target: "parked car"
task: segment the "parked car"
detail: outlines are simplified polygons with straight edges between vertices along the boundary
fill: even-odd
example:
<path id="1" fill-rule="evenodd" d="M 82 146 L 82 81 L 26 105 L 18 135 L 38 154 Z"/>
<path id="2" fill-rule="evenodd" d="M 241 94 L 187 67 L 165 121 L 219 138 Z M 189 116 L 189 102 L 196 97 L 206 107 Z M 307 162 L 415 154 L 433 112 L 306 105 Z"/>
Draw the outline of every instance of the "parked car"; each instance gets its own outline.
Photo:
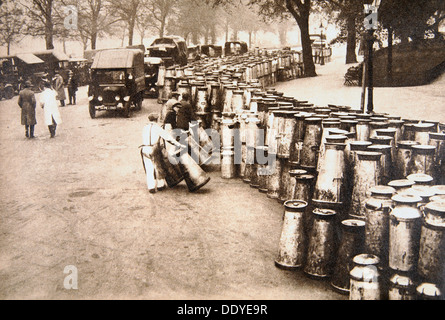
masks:
<path id="1" fill-rule="evenodd" d="M 145 74 L 145 95 L 149 96 L 153 96 L 158 97 L 158 89 L 157 85 L 158 81 L 159 67 L 163 65 L 163 62 L 161 58 L 145 56 L 144 60 Z"/>
<path id="2" fill-rule="evenodd" d="M 175 65 L 185 66 L 188 62 L 187 55 L 187 46 L 185 41 L 183 38 L 176 36 L 168 36 L 166 37 L 158 38 L 154 40 L 152 44 L 147 48 L 147 56 L 152 57 L 161 58 L 166 68 Z"/>
<path id="3" fill-rule="evenodd" d="M 123 49 L 108 49 L 97 52 L 91 67 L 91 80 L 88 91 L 89 101 L 89 111 L 91 118 L 95 118 L 97 110 L 122 110 L 125 117 L 129 117 L 132 109 L 141 110 L 143 99 L 143 95 L 145 88 L 144 55 L 143 51 L 134 49 L 121 48 Z"/>
<path id="4" fill-rule="evenodd" d="M 224 50 L 224 54 L 225 56 L 242 55 L 248 52 L 248 44 L 242 41 L 227 41 L 229 42 L 225 42 Z"/>

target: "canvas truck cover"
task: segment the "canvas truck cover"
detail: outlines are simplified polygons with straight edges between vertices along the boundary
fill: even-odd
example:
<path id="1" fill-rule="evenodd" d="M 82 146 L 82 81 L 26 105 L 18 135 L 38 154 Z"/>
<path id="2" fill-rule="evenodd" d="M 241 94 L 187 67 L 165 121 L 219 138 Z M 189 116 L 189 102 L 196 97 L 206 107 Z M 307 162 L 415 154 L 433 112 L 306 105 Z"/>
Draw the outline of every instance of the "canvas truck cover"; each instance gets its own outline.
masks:
<path id="1" fill-rule="evenodd" d="M 136 65 L 140 64 L 143 66 L 144 62 L 144 58 L 142 50 L 132 49 L 111 49 L 109 50 L 104 50 L 97 52 L 94 58 L 93 63 L 91 67 L 93 69 L 121 69 L 132 68 Z"/>

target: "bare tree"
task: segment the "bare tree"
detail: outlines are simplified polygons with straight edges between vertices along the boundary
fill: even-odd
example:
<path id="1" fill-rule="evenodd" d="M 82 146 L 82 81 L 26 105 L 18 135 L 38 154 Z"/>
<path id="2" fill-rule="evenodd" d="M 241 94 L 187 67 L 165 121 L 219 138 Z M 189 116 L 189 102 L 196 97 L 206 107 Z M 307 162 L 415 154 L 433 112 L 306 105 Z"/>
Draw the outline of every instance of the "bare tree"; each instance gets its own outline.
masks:
<path id="1" fill-rule="evenodd" d="M 11 44 L 21 41 L 23 38 L 22 30 L 24 29 L 23 16 L 23 10 L 18 6 L 16 2 L 10 0 L 3 2 L 0 8 L 0 45 L 7 45 L 7 53 L 9 56 L 10 52 Z"/>
<path id="2" fill-rule="evenodd" d="M 111 13 L 112 13 L 119 19 L 125 23 L 128 30 L 128 36 L 129 40 L 128 45 L 133 45 L 134 32 L 136 24 L 140 9 L 145 5 L 145 0 L 131 0 L 127 1 L 115 0 L 108 0 L 108 5 Z"/>

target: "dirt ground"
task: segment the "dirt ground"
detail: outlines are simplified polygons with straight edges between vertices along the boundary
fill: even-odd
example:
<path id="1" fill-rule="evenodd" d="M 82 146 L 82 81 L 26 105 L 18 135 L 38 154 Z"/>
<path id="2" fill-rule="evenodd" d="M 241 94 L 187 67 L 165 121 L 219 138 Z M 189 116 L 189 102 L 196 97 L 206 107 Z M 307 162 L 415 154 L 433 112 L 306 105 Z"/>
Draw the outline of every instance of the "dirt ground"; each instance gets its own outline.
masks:
<path id="1" fill-rule="evenodd" d="M 153 194 L 148 193 L 138 147 L 142 142 L 142 130 L 149 112 L 161 110 L 155 99 L 146 99 L 140 112 L 127 119 L 110 112 L 100 112 L 94 121 L 88 115 L 86 86 L 78 91 L 78 105 L 61 108 L 63 124 L 59 125 L 55 139 L 50 139 L 41 108 L 37 108 L 36 140 L 27 140 L 20 122 L 20 111 L 16 98 L 0 102 L 0 180 L 0 299 L 142 299 L 195 300 L 218 299 L 313 300 L 343 300 L 349 297 L 335 293 L 328 281 L 307 278 L 302 271 L 285 271 L 274 267 L 282 225 L 283 206 L 239 180 L 223 180 L 217 170 L 209 171 L 211 181 L 197 193 L 189 193 L 184 181 L 174 188 Z M 360 88 L 342 87 L 342 77 L 347 66 L 337 60 L 317 69 L 319 77 L 279 83 L 274 87 L 286 94 L 321 105 L 334 104 L 359 106 Z M 407 113 L 412 117 L 443 120 L 444 83 L 443 78 L 435 84 L 419 88 L 375 89 L 376 112 Z M 63 284 L 70 272 L 64 273 L 66 266 L 74 266 L 78 273 L 78 289 L 67 290 Z"/>
<path id="2" fill-rule="evenodd" d="M 49 132 L 43 121 L 43 109 L 37 108 L 36 140 L 25 139 L 24 127 L 20 125 L 20 111 L 16 99 L 0 101 L 0 155 L 1 159 L 0 176 L 2 183 L 0 189 L 0 299 L 283 299 L 308 299 L 319 300 L 346 299 L 333 291 L 328 282 L 309 279 L 301 272 L 284 271 L 274 266 L 280 238 L 283 206 L 239 180 L 223 180 L 219 171 L 208 172 L 212 180 L 197 193 L 189 193 L 184 181 L 176 187 L 152 195 L 148 192 L 138 147 L 142 142 L 142 128 L 147 123 L 147 113 L 161 109 L 154 99 L 145 99 L 142 110 L 127 119 L 110 112 L 99 112 L 96 119 L 91 119 L 88 114 L 86 87 L 81 87 L 78 93 L 78 105 L 61 108 L 63 123 L 59 125 L 55 139 L 49 139 Z M 78 289 L 66 290 L 64 284 L 65 278 L 72 275 L 71 271 L 64 272 L 66 266 L 75 266 L 78 276 Z"/>

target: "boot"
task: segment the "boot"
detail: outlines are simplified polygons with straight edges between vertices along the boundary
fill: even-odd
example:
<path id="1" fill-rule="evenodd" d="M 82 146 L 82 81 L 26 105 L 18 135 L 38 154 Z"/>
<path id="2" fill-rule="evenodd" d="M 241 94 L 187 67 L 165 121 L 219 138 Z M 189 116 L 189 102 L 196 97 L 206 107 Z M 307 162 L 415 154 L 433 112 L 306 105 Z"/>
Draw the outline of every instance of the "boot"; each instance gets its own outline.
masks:
<path id="1" fill-rule="evenodd" d="M 30 138 L 35 138 L 34 133 L 34 125 L 30 125 Z"/>
<path id="2" fill-rule="evenodd" d="M 29 127 L 27 124 L 25 127 L 25 135 L 28 139 L 29 137 Z"/>

